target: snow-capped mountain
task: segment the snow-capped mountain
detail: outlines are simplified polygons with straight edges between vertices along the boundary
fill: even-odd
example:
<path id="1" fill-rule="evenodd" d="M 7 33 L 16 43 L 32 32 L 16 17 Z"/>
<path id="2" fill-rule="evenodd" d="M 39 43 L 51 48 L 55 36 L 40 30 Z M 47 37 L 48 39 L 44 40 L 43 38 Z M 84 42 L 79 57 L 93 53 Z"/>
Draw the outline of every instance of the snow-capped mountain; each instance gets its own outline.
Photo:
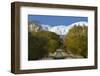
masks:
<path id="1" fill-rule="evenodd" d="M 89 24 L 86 22 L 81 22 L 83 21 L 79 22 L 76 22 L 70 25 L 64 26 L 66 25 L 61 25 L 55 26 L 50 29 L 49 30 L 49 31 L 54 32 L 59 35 L 64 35 L 68 33 L 69 29 L 70 29 L 74 26 L 76 25 L 76 26 L 80 25 L 81 26 L 87 26 Z"/>
<path id="2" fill-rule="evenodd" d="M 49 30 L 49 31 L 54 32 L 59 35 L 65 35 L 68 30 L 67 31 L 67 26 L 63 25 L 57 25 L 59 26 L 55 26 L 50 29 Z"/>
<path id="3" fill-rule="evenodd" d="M 51 25 L 49 25 L 41 24 L 42 30 L 46 31 L 50 31 L 48 30 L 52 28 Z"/>
<path id="4" fill-rule="evenodd" d="M 31 30 L 35 30 L 37 33 L 38 30 L 45 31 L 55 32 L 58 36 L 59 35 L 63 36 L 67 34 L 69 30 L 70 29 L 74 26 L 76 25 L 76 26 L 80 25 L 81 26 L 88 26 L 88 23 L 87 22 L 79 21 L 81 22 L 76 22 L 69 25 L 58 25 L 54 26 L 42 24 L 39 26 L 35 24 L 31 24 L 30 27 Z"/>

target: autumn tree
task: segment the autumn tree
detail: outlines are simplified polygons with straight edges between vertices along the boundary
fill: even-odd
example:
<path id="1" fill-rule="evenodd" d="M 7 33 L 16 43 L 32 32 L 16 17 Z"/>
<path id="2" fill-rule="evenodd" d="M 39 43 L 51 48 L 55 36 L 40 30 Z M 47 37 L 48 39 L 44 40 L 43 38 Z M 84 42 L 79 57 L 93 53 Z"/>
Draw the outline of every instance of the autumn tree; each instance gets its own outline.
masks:
<path id="1" fill-rule="evenodd" d="M 76 25 L 72 27 L 69 31 L 67 35 L 65 36 L 64 41 L 64 45 L 67 51 L 68 53 L 68 51 L 75 55 L 79 55 L 84 57 L 85 59 L 87 56 L 88 46 L 87 48 L 88 44 L 87 41 L 88 43 L 87 39 L 88 39 L 87 35 L 88 37 L 87 33 L 88 34 L 87 30 L 88 32 L 88 27 L 84 25 L 85 26 L 79 26 L 81 25 L 76 26 Z"/>

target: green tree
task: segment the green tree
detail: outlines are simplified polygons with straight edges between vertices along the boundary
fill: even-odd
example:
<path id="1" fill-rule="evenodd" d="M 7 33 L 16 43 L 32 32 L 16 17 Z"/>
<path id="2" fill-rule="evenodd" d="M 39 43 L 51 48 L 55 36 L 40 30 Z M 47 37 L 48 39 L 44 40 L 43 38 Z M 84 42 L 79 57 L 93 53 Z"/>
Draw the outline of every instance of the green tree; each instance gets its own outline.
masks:
<path id="1" fill-rule="evenodd" d="M 64 41 L 64 45 L 68 52 L 69 50 L 72 54 L 84 56 L 82 57 L 86 58 L 87 56 L 87 50 L 88 50 L 87 46 L 88 42 L 87 44 L 88 40 L 87 42 L 88 37 L 87 39 L 88 34 L 87 36 L 87 30 L 88 30 L 87 26 L 83 25 L 85 26 L 79 26 L 81 25 L 76 26 L 76 25 L 72 27 L 69 31 L 67 35 L 65 36 Z"/>
<path id="2" fill-rule="evenodd" d="M 28 39 L 28 59 L 31 60 L 37 60 L 42 58 L 46 56 L 48 53 L 45 47 L 47 44 L 47 40 L 42 37 L 41 38 L 36 36 L 34 36 L 30 33 L 29 32 Z"/>
<path id="3" fill-rule="evenodd" d="M 50 39 L 48 42 L 48 50 L 50 53 L 54 53 L 56 50 L 57 49 L 61 46 L 60 45 L 58 41 L 54 39 Z"/>
<path id="4" fill-rule="evenodd" d="M 36 32 L 32 31 L 33 32 L 29 32 L 28 38 L 29 37 L 28 39 L 29 45 L 28 49 L 29 47 L 29 60 L 35 60 L 40 59 L 44 57 L 48 56 L 49 53 L 52 53 L 56 51 L 56 49 L 60 47 L 60 41 L 59 36 L 54 33 L 55 32 L 44 31 L 40 31 Z"/>
<path id="5" fill-rule="evenodd" d="M 48 44 L 44 47 L 46 47 L 48 52 L 51 53 L 55 52 L 57 48 L 59 48 L 61 44 L 59 36 L 53 32 L 45 31 L 40 31 L 38 32 L 32 32 L 32 35 L 36 36 L 41 38 L 42 37 L 47 40 L 48 40 L 47 43 Z"/>

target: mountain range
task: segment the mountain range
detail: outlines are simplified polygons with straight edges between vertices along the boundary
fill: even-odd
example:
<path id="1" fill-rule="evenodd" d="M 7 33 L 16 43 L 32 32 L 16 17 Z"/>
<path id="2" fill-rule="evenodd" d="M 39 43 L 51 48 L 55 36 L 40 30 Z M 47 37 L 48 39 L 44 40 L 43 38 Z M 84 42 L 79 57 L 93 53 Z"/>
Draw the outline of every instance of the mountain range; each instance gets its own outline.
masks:
<path id="1" fill-rule="evenodd" d="M 45 31 L 49 31 L 54 32 L 59 35 L 64 35 L 68 33 L 69 29 L 70 29 L 74 26 L 76 25 L 76 26 L 80 25 L 81 26 L 85 26 L 83 25 L 87 26 L 89 24 L 86 22 L 81 22 L 83 21 L 79 22 L 76 22 L 72 24 L 65 26 L 67 25 L 60 25 L 54 26 L 46 25 L 42 25 L 43 30 Z"/>
<path id="2" fill-rule="evenodd" d="M 70 29 L 74 26 L 76 25 L 76 26 L 80 25 L 81 26 L 85 26 L 83 25 L 88 26 L 88 23 L 87 22 L 79 21 L 81 22 L 76 22 L 69 25 L 58 25 L 54 26 L 42 24 L 39 25 L 41 26 L 34 25 L 36 24 L 31 24 L 32 26 L 31 25 L 31 30 L 33 25 L 33 28 L 35 26 L 37 30 L 39 28 L 43 31 L 47 31 L 54 32 L 58 35 L 62 35 L 62 36 L 68 33 L 69 29 Z"/>

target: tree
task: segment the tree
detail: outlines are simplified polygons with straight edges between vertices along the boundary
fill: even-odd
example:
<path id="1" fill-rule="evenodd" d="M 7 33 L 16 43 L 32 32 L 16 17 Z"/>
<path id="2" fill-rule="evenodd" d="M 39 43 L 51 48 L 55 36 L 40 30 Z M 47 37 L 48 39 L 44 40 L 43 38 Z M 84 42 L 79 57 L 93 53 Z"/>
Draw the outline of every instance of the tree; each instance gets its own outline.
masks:
<path id="1" fill-rule="evenodd" d="M 72 27 L 69 31 L 67 35 L 65 36 L 64 41 L 64 45 L 67 50 L 68 52 L 69 50 L 72 54 L 76 55 L 80 55 L 84 57 L 85 59 L 87 56 L 87 50 L 88 50 L 87 46 L 88 42 L 87 44 L 88 40 L 87 42 L 88 37 L 87 39 L 88 34 L 87 36 L 87 30 L 88 30 L 87 26 L 83 25 L 85 26 L 79 26 L 81 25 L 76 26 L 76 25 Z"/>
<path id="2" fill-rule="evenodd" d="M 32 35 L 36 36 L 41 38 L 42 37 L 47 40 L 48 40 L 47 43 L 47 45 L 45 46 L 47 49 L 48 53 L 52 53 L 56 51 L 56 49 L 60 47 L 61 43 L 59 36 L 55 33 L 54 32 L 44 31 L 41 31 L 37 32 L 32 32 Z"/>
<path id="3" fill-rule="evenodd" d="M 54 39 L 50 39 L 48 42 L 48 50 L 50 53 L 54 53 L 56 50 L 57 49 L 60 47 L 60 43 L 56 40 Z"/>
<path id="4" fill-rule="evenodd" d="M 36 36 L 34 36 L 30 33 L 29 32 L 28 39 L 28 59 L 31 60 L 37 60 L 42 58 L 46 56 L 48 53 L 45 47 L 47 44 L 47 40 L 42 37 L 41 38 Z"/>
<path id="5" fill-rule="evenodd" d="M 40 31 L 36 32 L 32 31 L 33 32 L 29 32 L 28 38 L 29 37 L 28 39 L 29 45 L 28 49 L 29 47 L 29 60 L 35 60 L 40 59 L 49 55 L 49 53 L 52 53 L 56 51 L 56 49 L 60 47 L 60 41 L 59 36 L 54 33 L 55 32 L 44 31 Z"/>

